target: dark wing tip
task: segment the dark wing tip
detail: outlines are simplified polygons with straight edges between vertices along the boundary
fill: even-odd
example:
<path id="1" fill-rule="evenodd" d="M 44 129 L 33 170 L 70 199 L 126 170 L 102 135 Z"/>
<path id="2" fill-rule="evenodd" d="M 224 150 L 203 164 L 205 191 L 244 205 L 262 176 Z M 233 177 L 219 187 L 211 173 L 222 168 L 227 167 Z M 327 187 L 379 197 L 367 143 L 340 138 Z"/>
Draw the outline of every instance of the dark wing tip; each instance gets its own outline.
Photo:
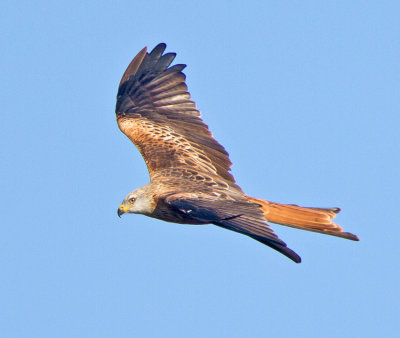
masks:
<path id="1" fill-rule="evenodd" d="M 119 84 L 119 88 L 120 88 L 122 84 L 128 80 L 130 76 L 134 75 L 138 70 L 144 59 L 147 53 L 147 47 L 144 47 L 133 59 L 128 66 L 123 75 Z"/>
<path id="2" fill-rule="evenodd" d="M 350 240 L 356 241 L 360 241 L 359 237 L 356 235 L 348 232 L 344 232 L 342 237 L 343 237 Z"/>
<path id="3" fill-rule="evenodd" d="M 142 68 L 144 64 L 149 63 L 152 65 L 156 63 L 159 59 L 170 60 L 166 67 L 172 62 L 176 55 L 175 53 L 168 53 L 162 56 L 167 46 L 165 43 L 160 43 L 154 47 L 150 53 L 147 53 L 147 47 L 145 47 L 136 55 L 128 66 L 123 75 L 119 84 L 119 89 L 123 83 L 129 80 L 130 77 L 136 75 L 134 74 L 140 73 L 140 68 Z M 168 63 L 165 60 L 164 63 Z"/>
<path id="4" fill-rule="evenodd" d="M 165 50 L 167 46 L 165 42 L 164 44 L 163 42 L 155 46 L 151 52 L 150 51 L 150 56 L 159 58 Z"/>
<path id="5" fill-rule="evenodd" d="M 284 255 L 296 263 L 301 263 L 301 257 L 295 252 L 286 246 L 286 243 L 281 244 L 270 240 L 270 239 L 259 236 L 249 235 L 248 236 L 260 242 L 265 245 L 266 245 Z"/>
<path id="6" fill-rule="evenodd" d="M 176 65 L 169 67 L 176 56 L 176 53 L 164 53 L 167 45 L 164 43 L 160 43 L 152 49 L 150 53 L 147 52 L 147 47 L 144 47 L 132 60 L 125 71 L 121 79 L 118 89 L 116 113 L 120 113 L 122 103 L 125 97 L 131 95 L 132 91 L 143 85 L 152 81 L 162 75 L 181 72 L 185 65 Z"/>

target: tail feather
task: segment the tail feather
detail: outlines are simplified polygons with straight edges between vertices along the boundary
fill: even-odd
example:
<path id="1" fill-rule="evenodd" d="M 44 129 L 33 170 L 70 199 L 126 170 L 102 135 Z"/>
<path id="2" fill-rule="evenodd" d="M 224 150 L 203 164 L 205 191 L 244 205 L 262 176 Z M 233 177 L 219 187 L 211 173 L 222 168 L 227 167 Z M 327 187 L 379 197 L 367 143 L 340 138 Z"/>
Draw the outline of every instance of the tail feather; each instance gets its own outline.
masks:
<path id="1" fill-rule="evenodd" d="M 304 230 L 321 233 L 344 238 L 355 241 L 359 241 L 358 237 L 352 233 L 344 232 L 340 226 L 333 222 L 333 218 L 340 212 L 340 208 L 319 208 L 301 207 L 296 205 L 282 204 L 267 201 L 255 198 L 249 197 L 249 202 L 261 204 L 265 219 L 270 222 Z"/>

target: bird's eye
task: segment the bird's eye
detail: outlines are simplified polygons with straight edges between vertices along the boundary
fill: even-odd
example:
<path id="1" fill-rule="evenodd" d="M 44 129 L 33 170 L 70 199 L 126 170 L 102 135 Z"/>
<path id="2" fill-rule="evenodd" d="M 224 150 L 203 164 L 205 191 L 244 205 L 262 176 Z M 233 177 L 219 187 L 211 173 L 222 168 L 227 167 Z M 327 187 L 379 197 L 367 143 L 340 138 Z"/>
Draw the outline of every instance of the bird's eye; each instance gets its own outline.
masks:
<path id="1" fill-rule="evenodd" d="M 136 198 L 133 197 L 128 200 L 130 204 L 134 204 L 134 203 L 136 199 Z"/>

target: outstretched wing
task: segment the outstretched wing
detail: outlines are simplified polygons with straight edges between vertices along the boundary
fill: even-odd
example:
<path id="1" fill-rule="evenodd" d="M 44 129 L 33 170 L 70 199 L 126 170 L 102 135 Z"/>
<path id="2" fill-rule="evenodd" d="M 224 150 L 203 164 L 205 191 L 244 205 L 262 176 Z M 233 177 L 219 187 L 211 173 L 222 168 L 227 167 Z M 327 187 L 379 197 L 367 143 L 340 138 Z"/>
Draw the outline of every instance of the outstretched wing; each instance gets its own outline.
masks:
<path id="1" fill-rule="evenodd" d="M 276 250 L 297 263 L 301 263 L 301 258 L 293 251 L 287 247 L 286 243 L 281 240 L 273 231 L 265 221 L 262 210 L 260 205 L 252 203 L 224 200 L 198 199 L 187 199 L 177 194 L 166 198 L 165 202 L 171 206 L 177 212 L 182 213 L 201 222 L 212 223 L 219 226 L 248 236 Z"/>
<path id="2" fill-rule="evenodd" d="M 147 165 L 151 179 L 158 175 L 167 175 L 169 171 L 180 169 L 193 171 L 193 174 L 204 173 L 218 176 L 234 186 L 234 177 L 229 173 L 231 164 L 228 154 L 223 147 L 212 136 L 207 126 L 202 121 L 194 102 L 190 100 L 190 96 L 185 81 L 185 76 L 182 72 L 186 65 L 179 64 L 169 67 L 175 57 L 176 53 L 169 53 L 162 55 L 167 45 L 160 43 L 148 54 L 145 48 L 134 58 L 123 75 L 119 87 L 117 98 L 116 111 L 118 124 L 121 130 L 139 149 Z"/>

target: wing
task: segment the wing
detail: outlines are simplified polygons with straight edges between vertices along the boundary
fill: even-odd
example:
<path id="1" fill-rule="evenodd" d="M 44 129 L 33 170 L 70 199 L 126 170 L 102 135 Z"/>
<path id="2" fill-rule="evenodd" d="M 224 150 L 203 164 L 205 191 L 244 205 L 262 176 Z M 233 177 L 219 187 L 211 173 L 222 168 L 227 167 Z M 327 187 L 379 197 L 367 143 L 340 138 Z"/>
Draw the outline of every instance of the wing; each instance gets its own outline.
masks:
<path id="1" fill-rule="evenodd" d="M 202 121 L 194 102 L 190 100 L 190 96 L 185 81 L 185 75 L 181 72 L 186 66 L 179 64 L 169 67 L 176 54 L 172 53 L 162 54 L 167 46 L 161 42 L 148 54 L 145 48 L 133 59 L 122 77 L 118 91 L 116 109 L 117 121 L 120 128 L 139 149 L 147 165 L 151 179 L 158 175 L 165 175 L 173 169 L 175 173 L 180 170 L 192 170 L 194 174 L 203 173 L 220 177 L 228 183 L 234 185 L 234 179 L 230 172 L 231 162 L 226 151 L 212 136 L 207 126 Z"/>
<path id="2" fill-rule="evenodd" d="M 177 194 L 166 198 L 166 203 L 172 207 L 177 212 L 182 213 L 204 223 L 210 223 L 248 236 L 276 250 L 297 263 L 301 263 L 301 258 L 293 251 L 287 247 L 286 243 L 281 240 L 273 231 L 265 221 L 261 207 L 261 205 L 250 203 L 225 200 L 199 199 L 186 199 Z"/>

